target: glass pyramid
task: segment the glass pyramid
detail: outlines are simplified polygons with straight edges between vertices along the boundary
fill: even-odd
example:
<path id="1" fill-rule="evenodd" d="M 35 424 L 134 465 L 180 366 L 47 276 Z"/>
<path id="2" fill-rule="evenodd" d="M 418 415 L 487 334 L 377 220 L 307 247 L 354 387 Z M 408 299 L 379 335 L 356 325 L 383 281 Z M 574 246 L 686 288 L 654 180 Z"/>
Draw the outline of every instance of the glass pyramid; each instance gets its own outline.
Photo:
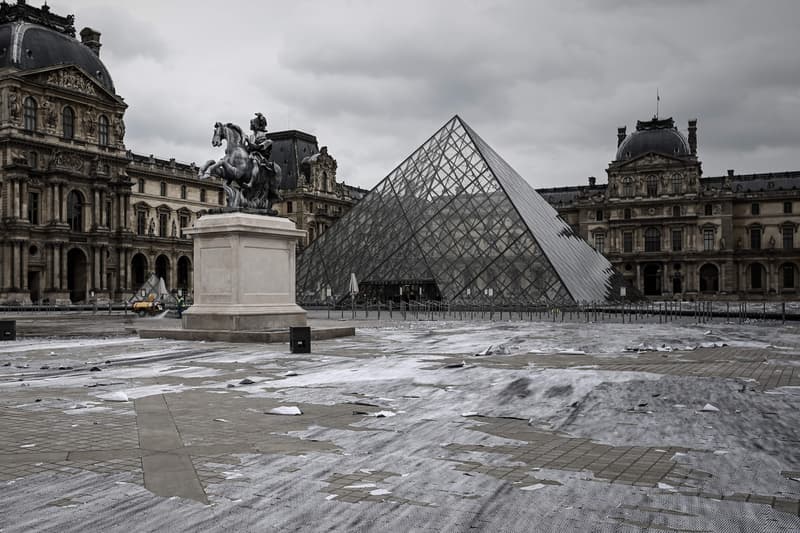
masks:
<path id="1" fill-rule="evenodd" d="M 355 273 L 360 292 L 381 300 L 435 299 L 453 303 L 510 305 L 569 304 L 606 301 L 619 293 L 616 284 L 619 277 L 604 256 L 593 249 L 560 218 L 556 211 L 459 117 L 455 116 L 377 185 L 356 206 L 308 247 L 297 260 L 297 296 L 300 302 L 325 302 L 328 287 L 335 302 L 349 296 L 351 273 Z"/>

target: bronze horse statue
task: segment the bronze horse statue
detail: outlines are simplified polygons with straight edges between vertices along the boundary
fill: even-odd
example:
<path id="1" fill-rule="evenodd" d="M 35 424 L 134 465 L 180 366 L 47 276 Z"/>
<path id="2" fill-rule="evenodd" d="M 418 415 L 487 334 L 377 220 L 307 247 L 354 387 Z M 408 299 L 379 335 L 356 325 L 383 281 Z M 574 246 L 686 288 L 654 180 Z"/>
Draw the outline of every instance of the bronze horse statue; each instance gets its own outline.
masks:
<path id="1" fill-rule="evenodd" d="M 222 146 L 222 140 L 226 141 L 225 155 L 218 161 L 210 160 L 200 169 L 199 178 L 215 176 L 224 180 L 223 187 L 227 196 L 227 206 L 233 208 L 245 208 L 265 211 L 272 216 L 278 213 L 271 208 L 274 202 L 282 200 L 278 191 L 280 183 L 281 169 L 277 163 L 264 159 L 262 155 L 255 150 L 248 151 L 248 144 L 240 127 L 234 124 L 216 122 L 211 144 L 216 147 Z"/>

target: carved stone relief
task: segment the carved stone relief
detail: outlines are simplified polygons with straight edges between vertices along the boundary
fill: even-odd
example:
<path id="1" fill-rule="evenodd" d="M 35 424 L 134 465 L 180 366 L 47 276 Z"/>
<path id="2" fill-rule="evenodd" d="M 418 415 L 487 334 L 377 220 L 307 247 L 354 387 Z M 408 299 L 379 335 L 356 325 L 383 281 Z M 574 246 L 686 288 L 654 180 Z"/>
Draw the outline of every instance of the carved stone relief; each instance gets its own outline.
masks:
<path id="1" fill-rule="evenodd" d="M 73 70 L 59 70 L 48 75 L 47 80 L 48 84 L 82 93 L 91 96 L 98 96 L 93 82 L 78 72 Z"/>
<path id="2" fill-rule="evenodd" d="M 51 166 L 57 168 L 79 171 L 83 171 L 84 161 L 77 154 L 69 152 L 57 152 L 51 161 Z"/>

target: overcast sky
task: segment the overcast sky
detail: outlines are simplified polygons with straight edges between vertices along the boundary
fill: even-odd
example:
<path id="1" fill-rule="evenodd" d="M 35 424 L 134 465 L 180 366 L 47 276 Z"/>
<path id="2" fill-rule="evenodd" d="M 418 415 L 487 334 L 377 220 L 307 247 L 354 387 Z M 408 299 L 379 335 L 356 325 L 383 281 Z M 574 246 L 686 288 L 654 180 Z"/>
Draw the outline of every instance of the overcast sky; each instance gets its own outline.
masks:
<path id="1" fill-rule="evenodd" d="M 684 135 L 688 119 L 698 118 L 698 150 L 706 176 L 720 175 L 730 168 L 742 173 L 800 170 L 800 1 L 707 0 L 461 1 L 408 0 L 244 1 L 141 0 L 110 5 L 101 0 L 49 0 L 53 13 L 75 13 L 77 31 L 88 25 L 102 33 L 101 57 L 112 74 L 118 94 L 126 100 L 127 147 L 140 153 L 198 163 L 223 155 L 210 144 L 214 121 L 238 123 L 246 129 L 255 111 L 267 115 L 270 131 L 297 129 L 314 134 L 339 162 L 338 180 L 370 189 L 456 113 L 535 187 L 584 184 L 592 174 L 605 183 L 607 163 L 615 157 L 617 127 L 652 118 L 656 110 L 656 90 L 661 94 L 660 117 L 673 116 Z"/>

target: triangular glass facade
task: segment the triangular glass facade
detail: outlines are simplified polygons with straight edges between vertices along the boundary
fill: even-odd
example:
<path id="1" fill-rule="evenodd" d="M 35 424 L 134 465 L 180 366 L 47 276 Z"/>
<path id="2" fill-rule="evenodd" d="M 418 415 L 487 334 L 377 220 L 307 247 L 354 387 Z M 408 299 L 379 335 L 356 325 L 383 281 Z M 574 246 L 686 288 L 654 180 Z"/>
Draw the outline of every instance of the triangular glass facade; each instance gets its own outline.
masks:
<path id="1" fill-rule="evenodd" d="M 329 287 L 335 302 L 347 296 L 351 273 L 355 273 L 361 291 L 381 300 L 440 299 L 444 301 L 475 304 L 568 304 L 607 300 L 613 297 L 615 274 L 609 262 L 573 232 L 552 207 L 472 130 L 457 115 L 405 160 L 349 212 L 308 247 L 298 259 L 297 282 L 299 302 L 323 302 Z"/>

